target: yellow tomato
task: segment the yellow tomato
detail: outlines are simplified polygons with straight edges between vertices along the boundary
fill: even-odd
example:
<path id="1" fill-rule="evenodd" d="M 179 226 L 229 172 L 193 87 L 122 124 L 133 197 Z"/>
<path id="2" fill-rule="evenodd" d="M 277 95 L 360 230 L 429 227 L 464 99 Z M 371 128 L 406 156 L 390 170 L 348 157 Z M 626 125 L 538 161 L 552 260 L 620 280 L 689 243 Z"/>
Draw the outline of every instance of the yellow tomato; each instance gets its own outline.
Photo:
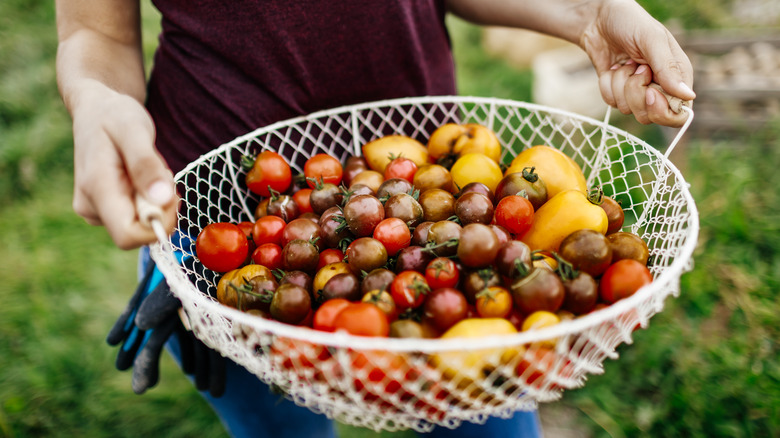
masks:
<path id="1" fill-rule="evenodd" d="M 587 193 L 587 183 L 584 175 L 578 164 L 566 154 L 555 148 L 544 145 L 538 145 L 522 151 L 515 157 L 504 175 L 522 171 L 525 167 L 533 167 L 540 178 L 546 184 L 548 199 L 565 190 L 578 190 L 583 193 Z"/>
<path id="2" fill-rule="evenodd" d="M 521 330 L 524 331 L 546 328 L 560 323 L 561 321 L 560 317 L 556 314 L 548 311 L 537 311 L 530 314 L 522 323 Z M 545 347 L 554 348 L 557 341 L 556 337 L 551 339 L 547 339 L 533 344 L 538 347 Z"/>
<path id="3" fill-rule="evenodd" d="M 517 347 L 497 348 L 471 351 L 467 352 L 455 351 L 446 351 L 434 354 L 431 358 L 434 365 L 441 370 L 445 376 L 452 379 L 459 378 L 465 379 L 464 383 L 477 380 L 492 370 L 509 361 L 520 352 Z M 440 338 L 444 339 L 463 338 L 477 338 L 491 336 L 511 335 L 517 333 L 515 326 L 505 318 L 468 318 L 458 322 L 445 332 Z"/>
<path id="4" fill-rule="evenodd" d="M 338 274 L 345 273 L 352 273 L 348 263 L 342 262 L 335 262 L 324 266 L 317 271 L 312 281 L 312 290 L 315 294 L 319 291 L 322 290 L 329 279 Z"/>
<path id="5" fill-rule="evenodd" d="M 529 230 L 520 239 L 533 250 L 539 250 L 558 251 L 560 244 L 565 237 L 574 232 L 583 229 L 591 229 L 605 234 L 608 227 L 608 219 L 603 209 L 589 200 L 586 194 L 578 190 L 568 190 L 559 193 L 550 199 L 535 212 L 532 224 Z"/>
<path id="6" fill-rule="evenodd" d="M 488 127 L 475 123 L 458 124 L 450 123 L 441 126 L 433 132 L 427 144 L 430 155 L 437 160 L 449 156 L 460 157 L 469 153 L 482 153 L 498 163 L 501 155 L 501 145 L 495 133 Z"/>
<path id="7" fill-rule="evenodd" d="M 473 182 L 479 182 L 485 184 L 491 191 L 495 191 L 496 187 L 501 180 L 503 176 L 501 169 L 497 162 L 485 155 L 480 153 L 469 153 L 461 156 L 454 164 L 450 170 L 453 180 L 457 187 L 462 188 L 466 185 Z"/>
<path id="8" fill-rule="evenodd" d="M 410 137 L 399 135 L 388 135 L 369 142 L 363 145 L 362 151 L 370 169 L 384 174 L 385 167 L 391 160 L 391 156 L 402 156 L 411 160 L 418 166 L 428 163 L 428 151 L 425 145 Z"/>

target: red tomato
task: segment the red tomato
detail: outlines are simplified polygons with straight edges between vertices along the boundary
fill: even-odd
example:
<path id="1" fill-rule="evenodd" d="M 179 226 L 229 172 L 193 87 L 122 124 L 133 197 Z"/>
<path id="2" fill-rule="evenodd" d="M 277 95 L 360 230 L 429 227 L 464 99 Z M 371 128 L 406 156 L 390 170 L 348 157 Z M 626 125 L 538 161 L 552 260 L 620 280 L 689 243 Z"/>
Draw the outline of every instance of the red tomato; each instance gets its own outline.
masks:
<path id="1" fill-rule="evenodd" d="M 265 243 L 273 243 L 281 246 L 283 231 L 286 226 L 286 222 L 282 218 L 272 215 L 259 218 L 255 223 L 252 232 L 254 243 L 259 246 Z"/>
<path id="2" fill-rule="evenodd" d="M 527 350 L 522 359 L 517 365 L 516 370 L 517 375 L 528 385 L 537 388 L 541 388 L 549 384 L 551 389 L 558 388 L 557 384 L 549 382 L 548 374 L 554 371 L 556 364 L 557 356 L 554 350 L 546 347 L 535 347 L 535 348 Z"/>
<path id="3" fill-rule="evenodd" d="M 320 252 L 317 270 L 318 271 L 323 267 L 329 264 L 343 261 L 344 257 L 344 253 L 340 249 L 334 248 L 329 248 Z"/>
<path id="4" fill-rule="evenodd" d="M 511 233 L 515 235 L 521 235 L 530 228 L 534 215 L 534 211 L 533 206 L 529 200 L 519 195 L 510 195 L 501 199 L 497 205 L 495 211 L 495 219 L 496 225 L 503 227 Z"/>
<path id="5" fill-rule="evenodd" d="M 266 243 L 257 247 L 252 254 L 252 261 L 256 264 L 262 265 L 271 270 L 275 270 L 281 268 L 282 256 L 282 247 L 273 243 Z"/>
<path id="6" fill-rule="evenodd" d="M 313 156 L 306 161 L 304 165 L 304 175 L 310 188 L 313 189 L 320 180 L 326 183 L 331 183 L 338 186 L 341 181 L 343 174 L 343 169 L 340 162 L 335 158 L 325 153 L 321 153 Z"/>
<path id="7" fill-rule="evenodd" d="M 431 289 L 436 289 L 446 287 L 455 288 L 459 280 L 460 271 L 456 264 L 452 259 L 445 257 L 438 257 L 429 262 L 425 270 L 425 277 L 428 284 Z"/>
<path id="8" fill-rule="evenodd" d="M 339 313 L 347 307 L 354 303 L 342 298 L 333 298 L 323 302 L 314 314 L 312 327 L 317 330 L 329 332 L 335 331 L 335 320 Z"/>
<path id="9" fill-rule="evenodd" d="M 248 248 L 248 257 L 252 258 L 251 257 L 252 253 L 253 253 L 257 246 L 254 242 L 252 232 L 253 232 L 254 222 L 248 221 L 242 221 L 237 224 L 242 230 L 246 236 L 248 240 L 249 247 Z M 247 259 L 246 263 L 249 263 L 249 259 Z"/>
<path id="10" fill-rule="evenodd" d="M 391 160 L 386 167 L 384 173 L 384 179 L 386 180 L 394 178 L 400 178 L 412 182 L 415 174 L 418 169 L 418 167 L 415 162 L 410 159 L 400 156 Z"/>
<path id="11" fill-rule="evenodd" d="M 416 271 L 406 270 L 397 274 L 390 284 L 390 292 L 396 304 L 401 310 L 409 308 L 416 308 L 423 304 L 426 296 L 430 291 L 430 288 L 422 274 Z"/>
<path id="12" fill-rule="evenodd" d="M 364 336 L 387 337 L 389 333 L 389 323 L 386 314 L 374 304 L 366 302 L 358 302 L 347 306 L 338 313 L 333 321 L 334 331 L 343 330 L 350 334 L 360 336 Z"/>
<path id="13" fill-rule="evenodd" d="M 456 323 L 465 318 L 468 312 L 468 304 L 466 299 L 462 292 L 453 288 L 446 287 L 433 290 L 426 299 L 424 305 L 426 318 L 430 318 L 436 327 L 441 331 L 445 331 Z"/>
<path id="14" fill-rule="evenodd" d="M 373 234 L 373 238 L 381 242 L 385 247 L 389 256 L 394 256 L 402 249 L 409 246 L 411 241 L 411 233 L 406 223 L 400 218 L 391 217 L 384 219 L 376 225 Z"/>
<path id="15" fill-rule="evenodd" d="M 281 193 L 286 191 L 290 186 L 292 179 L 292 172 L 290 167 L 285 158 L 273 151 L 264 150 L 258 154 L 252 167 L 246 175 L 246 182 L 248 187 L 252 192 L 266 197 L 271 196 L 271 190 Z"/>
<path id="16" fill-rule="evenodd" d="M 612 264 L 604 273 L 599 282 L 599 292 L 603 301 L 611 304 L 619 300 L 632 295 L 641 287 L 652 282 L 652 276 L 648 268 L 638 261 L 631 259 L 623 259 Z"/>
<path id="17" fill-rule="evenodd" d="M 371 402 L 390 396 L 395 395 L 403 400 L 411 397 L 403 388 L 420 378 L 420 371 L 412 366 L 403 354 L 379 350 L 355 351 L 351 365 L 354 374 L 366 377 L 354 379 L 355 390 L 363 393 L 364 400 Z"/>
<path id="18" fill-rule="evenodd" d="M 224 222 L 216 222 L 208 225 L 200 232 L 196 240 L 196 255 L 205 267 L 217 272 L 228 272 L 241 266 L 247 259 L 249 248 L 249 244 L 245 234 L 238 225 Z"/>
<path id="19" fill-rule="evenodd" d="M 303 188 L 294 193 L 292 196 L 293 201 L 297 204 L 300 215 L 301 214 L 313 212 L 310 202 L 310 195 L 313 190 L 310 188 Z"/>

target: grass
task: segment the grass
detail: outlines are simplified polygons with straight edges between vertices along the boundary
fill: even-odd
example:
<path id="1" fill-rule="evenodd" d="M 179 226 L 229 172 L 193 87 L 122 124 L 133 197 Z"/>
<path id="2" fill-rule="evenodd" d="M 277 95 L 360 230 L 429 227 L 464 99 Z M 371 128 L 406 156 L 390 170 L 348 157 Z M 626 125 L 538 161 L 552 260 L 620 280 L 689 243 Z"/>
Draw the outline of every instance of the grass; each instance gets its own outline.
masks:
<path id="1" fill-rule="evenodd" d="M 161 384 L 141 397 L 131 393 L 129 373 L 118 373 L 113 366 L 115 350 L 104 343 L 105 335 L 134 287 L 136 253 L 116 250 L 103 230 L 88 226 L 71 211 L 72 163 L 70 122 L 58 96 L 54 76 L 56 40 L 52 2 L 8 0 L 0 4 L 0 226 L 0 437 L 73 436 L 93 437 L 152 436 L 226 436 L 216 417 L 167 355 L 163 358 Z M 719 138 L 692 136 L 674 153 L 696 199 L 702 226 L 693 271 L 682 277 L 680 298 L 669 300 L 647 329 L 636 332 L 633 344 L 619 347 L 620 360 L 605 362 L 605 374 L 592 376 L 583 388 L 566 392 L 561 401 L 543 409 L 566 409 L 574 413 L 574 426 L 592 436 L 631 437 L 659 436 L 759 437 L 780 435 L 780 304 L 780 177 L 775 169 L 780 160 L 780 123 L 760 131 Z M 530 100 L 530 73 L 516 71 L 481 52 L 478 29 L 455 20 L 452 25 L 461 94 Z M 147 53 L 155 46 L 156 16 L 144 1 Z M 414 436 L 408 432 L 393 434 L 340 426 L 342 437 Z M 658 130 L 643 131 L 639 125 L 629 123 L 627 129 L 656 144 L 665 143 Z"/>

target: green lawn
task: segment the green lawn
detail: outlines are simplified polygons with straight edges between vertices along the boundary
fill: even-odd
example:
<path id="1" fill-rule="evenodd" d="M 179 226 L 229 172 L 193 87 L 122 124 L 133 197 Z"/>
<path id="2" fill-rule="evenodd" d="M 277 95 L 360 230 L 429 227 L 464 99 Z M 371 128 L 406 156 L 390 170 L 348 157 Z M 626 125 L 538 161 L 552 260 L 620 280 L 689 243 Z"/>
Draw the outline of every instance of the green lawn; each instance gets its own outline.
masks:
<path id="1" fill-rule="evenodd" d="M 0 280 L 0 437 L 74 436 L 91 437 L 153 436 L 180 437 L 225 437 L 217 418 L 166 355 L 159 386 L 139 397 L 130 389 L 130 374 L 117 372 L 113 366 L 115 349 L 105 345 L 104 337 L 134 288 L 136 251 L 118 251 L 102 229 L 88 226 L 71 211 L 72 179 L 70 122 L 57 93 L 54 72 L 56 38 L 52 2 L 7 0 L 0 3 Z M 575 414 L 573 426 L 594 436 L 677 437 L 780 437 L 780 226 L 779 123 L 760 131 L 723 138 L 691 137 L 674 153 L 696 199 L 702 226 L 693 271 L 683 276 L 681 297 L 669 300 L 664 311 L 652 319 L 649 329 L 637 331 L 633 345 L 621 345 L 619 360 L 606 362 L 604 375 L 591 376 L 584 388 L 567 392 L 552 408 L 564 408 Z M 530 74 L 513 70 L 481 53 L 478 30 L 461 22 L 452 22 L 461 93 L 529 100 Z M 658 131 L 627 122 L 625 127 L 658 145 L 665 143 Z M 144 1 L 148 32 L 145 43 L 150 53 L 154 47 L 155 14 Z M 372 437 L 380 434 L 345 426 L 340 429 L 345 437 Z M 718 20 L 703 15 L 700 19 L 710 25 Z M 381 436 L 413 436 L 409 432 Z"/>

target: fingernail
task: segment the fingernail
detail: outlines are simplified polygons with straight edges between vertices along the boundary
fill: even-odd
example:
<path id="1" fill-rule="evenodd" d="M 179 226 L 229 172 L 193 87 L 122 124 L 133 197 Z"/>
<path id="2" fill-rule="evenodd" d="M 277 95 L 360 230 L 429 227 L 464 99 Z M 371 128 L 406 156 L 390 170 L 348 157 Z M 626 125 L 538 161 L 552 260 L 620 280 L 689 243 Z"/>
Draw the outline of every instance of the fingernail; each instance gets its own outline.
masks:
<path id="1" fill-rule="evenodd" d="M 652 89 L 648 88 L 646 92 L 646 103 L 648 106 L 652 106 L 655 102 L 656 94 Z"/>
<path id="2" fill-rule="evenodd" d="M 634 75 L 639 75 L 644 73 L 648 68 L 646 64 L 642 64 L 635 70 Z"/>
<path id="3" fill-rule="evenodd" d="M 170 184 L 163 181 L 156 181 L 150 185 L 147 192 L 148 201 L 158 205 L 163 205 L 170 201 L 173 195 L 173 191 Z"/>
<path id="4" fill-rule="evenodd" d="M 687 93 L 691 94 L 694 96 L 695 96 L 695 92 L 686 84 L 684 82 L 680 82 L 680 88 Z"/>
<path id="5" fill-rule="evenodd" d="M 618 63 L 613 65 L 610 68 L 610 70 L 616 70 L 620 68 L 621 66 L 622 65 Z"/>
<path id="6" fill-rule="evenodd" d="M 625 65 L 633 65 L 637 63 L 632 59 L 627 60 L 624 64 Z"/>

